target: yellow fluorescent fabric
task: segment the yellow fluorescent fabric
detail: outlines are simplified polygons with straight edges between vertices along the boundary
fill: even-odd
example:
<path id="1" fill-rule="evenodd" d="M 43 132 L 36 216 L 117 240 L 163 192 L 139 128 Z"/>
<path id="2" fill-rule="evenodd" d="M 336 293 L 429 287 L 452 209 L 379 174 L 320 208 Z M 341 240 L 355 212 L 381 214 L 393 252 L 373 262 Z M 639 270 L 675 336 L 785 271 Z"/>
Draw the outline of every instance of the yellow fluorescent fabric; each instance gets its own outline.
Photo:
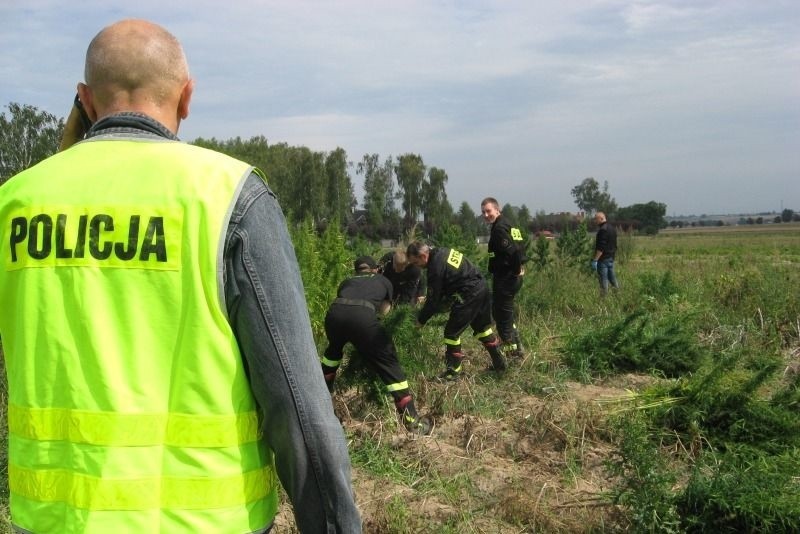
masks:
<path id="1" fill-rule="evenodd" d="M 459 251 L 451 249 L 447 259 L 447 263 L 457 269 L 459 268 L 461 263 L 463 259 L 463 254 Z"/>
<path id="2" fill-rule="evenodd" d="M 491 335 L 493 332 L 491 327 L 486 330 L 482 332 L 474 334 L 476 338 L 480 339 L 487 336 Z"/>
<path id="3" fill-rule="evenodd" d="M 258 423 L 256 411 L 224 416 L 203 416 L 187 414 L 116 414 L 109 412 L 103 413 L 61 409 L 38 409 L 9 405 L 8 412 L 9 432 L 24 438 L 46 441 L 62 440 L 77 443 L 117 446 L 140 446 L 163 445 L 181 447 L 228 447 L 258 440 Z"/>
<path id="4" fill-rule="evenodd" d="M 31 532 L 253 532 L 268 526 L 275 516 L 278 499 L 272 454 L 259 437 L 259 419 L 238 345 L 227 318 L 221 290 L 222 250 L 230 211 L 251 166 L 218 153 L 172 141 L 92 139 L 79 143 L 10 179 L 0 187 L 0 326 L 9 385 L 8 452 L 11 517 L 15 525 Z"/>
<path id="5" fill-rule="evenodd" d="M 339 360 L 332 360 L 327 358 L 323 356 L 321 359 L 321 363 L 326 366 L 329 367 L 335 368 L 340 366 L 341 361 Z"/>
<path id="6" fill-rule="evenodd" d="M 11 491 L 23 497 L 43 502 L 65 502 L 77 508 L 89 510 L 144 510 L 156 508 L 203 509 L 226 508 L 266 498 L 277 482 L 273 470 L 266 467 L 255 471 L 213 479 L 201 478 L 150 477 L 134 479 L 105 479 L 79 474 L 66 470 L 38 470 L 9 465 L 9 485 Z"/>
<path id="7" fill-rule="evenodd" d="M 400 382 L 387 385 L 387 390 L 390 392 L 399 391 L 401 390 L 408 389 L 408 383 L 407 381 L 404 381 Z"/>

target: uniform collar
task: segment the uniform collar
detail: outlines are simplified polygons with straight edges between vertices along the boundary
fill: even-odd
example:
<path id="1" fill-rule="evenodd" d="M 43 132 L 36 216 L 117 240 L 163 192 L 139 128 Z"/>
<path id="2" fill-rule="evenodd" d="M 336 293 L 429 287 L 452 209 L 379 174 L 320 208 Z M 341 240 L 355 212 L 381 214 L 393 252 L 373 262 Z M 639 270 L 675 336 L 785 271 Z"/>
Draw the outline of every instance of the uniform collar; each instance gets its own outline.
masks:
<path id="1" fill-rule="evenodd" d="M 156 120 L 142 113 L 136 112 L 121 112 L 104 117 L 95 123 L 90 129 L 86 137 L 89 138 L 104 135 L 113 135 L 117 134 L 151 136 L 159 137 L 177 141 L 178 137 L 165 126 Z"/>

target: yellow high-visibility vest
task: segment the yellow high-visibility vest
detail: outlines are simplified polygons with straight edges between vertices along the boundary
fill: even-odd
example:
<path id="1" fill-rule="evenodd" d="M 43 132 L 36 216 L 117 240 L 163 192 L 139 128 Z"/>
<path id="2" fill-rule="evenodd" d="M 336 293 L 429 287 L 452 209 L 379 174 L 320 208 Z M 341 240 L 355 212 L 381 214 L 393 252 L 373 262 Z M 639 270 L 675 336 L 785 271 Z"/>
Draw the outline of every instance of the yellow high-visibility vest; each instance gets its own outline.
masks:
<path id="1" fill-rule="evenodd" d="M 135 533 L 242 533 L 258 531 L 272 522 L 278 506 L 277 484 L 272 455 L 259 438 L 259 419 L 240 353 L 226 315 L 222 277 L 222 251 L 230 211 L 252 166 L 212 151 L 169 140 L 98 139 L 84 141 L 10 179 L 0 189 L 0 330 L 9 384 L 8 419 L 10 509 L 13 524 L 32 532 Z"/>

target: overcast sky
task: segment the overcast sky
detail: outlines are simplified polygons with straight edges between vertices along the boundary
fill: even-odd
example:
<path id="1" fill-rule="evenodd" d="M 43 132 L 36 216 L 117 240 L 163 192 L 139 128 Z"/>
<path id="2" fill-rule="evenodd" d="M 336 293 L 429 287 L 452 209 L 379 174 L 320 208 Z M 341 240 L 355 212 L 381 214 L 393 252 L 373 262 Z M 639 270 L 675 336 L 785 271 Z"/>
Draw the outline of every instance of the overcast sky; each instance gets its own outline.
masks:
<path id="1" fill-rule="evenodd" d="M 481 198 L 492 195 L 502 202 L 548 212 L 577 210 L 569 190 L 588 176 L 607 183 L 619 206 L 655 200 L 667 204 L 667 215 L 746 213 L 800 208 L 800 1 L 745 0 L 629 1 L 606 0 L 512 1 L 396 1 L 138 0 L 134 2 L 0 0 L 0 112 L 11 102 L 29 104 L 64 118 L 82 74 L 86 45 L 103 26 L 125 17 L 147 18 L 166 27 L 183 42 L 196 85 L 191 115 L 180 129 L 181 139 L 265 136 L 272 143 L 284 142 L 326 152 L 342 146 L 354 163 L 370 152 L 385 158 L 411 152 L 421 155 L 426 165 L 446 170 L 448 198 L 456 210 L 464 200 L 477 212 Z M 359 202 L 363 201 L 362 178 L 351 172 Z"/>

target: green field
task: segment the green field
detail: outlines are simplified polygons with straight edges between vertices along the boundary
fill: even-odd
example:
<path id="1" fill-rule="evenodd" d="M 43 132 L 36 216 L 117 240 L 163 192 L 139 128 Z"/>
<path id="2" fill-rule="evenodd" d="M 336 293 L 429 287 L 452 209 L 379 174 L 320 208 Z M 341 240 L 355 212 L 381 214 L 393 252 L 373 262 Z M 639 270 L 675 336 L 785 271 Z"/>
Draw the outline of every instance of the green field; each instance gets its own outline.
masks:
<path id="1" fill-rule="evenodd" d="M 779 256 L 782 261 L 798 262 L 798 241 L 800 237 L 800 223 L 780 224 L 675 229 L 665 230 L 653 237 L 636 238 L 636 250 L 641 255 L 651 254 L 660 255 L 717 256 L 721 258 L 729 258 L 754 255 Z"/>
<path id="2" fill-rule="evenodd" d="M 622 290 L 602 300 L 586 258 L 572 262 L 556 253 L 553 241 L 544 268 L 529 268 L 518 302 L 518 322 L 527 354 L 500 378 L 483 370 L 488 361 L 480 346 L 465 333 L 468 378 L 452 385 L 430 380 L 442 369 L 442 316 L 420 331 L 413 327 L 413 309 L 399 308 L 386 318 L 421 409 L 437 422 L 431 438 L 408 436 L 396 420 L 393 407 L 374 377 L 346 368 L 333 404 L 347 435 L 354 467 L 354 486 L 367 533 L 545 532 L 800 532 L 800 249 L 800 224 L 762 225 L 666 230 L 653 237 L 621 236 L 617 271 Z M 343 250 L 341 236 L 294 235 L 307 289 L 310 310 L 320 349 L 324 346 L 320 325 L 330 295 L 356 251 Z M 279 515 L 276 532 L 296 532 L 288 504 Z M 6 482 L 0 487 L 3 521 L 8 531 Z"/>

